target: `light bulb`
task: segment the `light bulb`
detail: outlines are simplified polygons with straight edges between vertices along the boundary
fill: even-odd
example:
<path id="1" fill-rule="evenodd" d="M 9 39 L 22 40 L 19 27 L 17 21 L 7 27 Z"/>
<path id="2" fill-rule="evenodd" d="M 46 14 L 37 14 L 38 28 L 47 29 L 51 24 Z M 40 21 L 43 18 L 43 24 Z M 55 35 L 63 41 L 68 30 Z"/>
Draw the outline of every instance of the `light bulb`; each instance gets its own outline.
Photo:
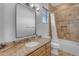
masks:
<path id="1" fill-rule="evenodd" d="M 34 5 L 32 4 L 30 4 L 30 7 L 34 7 Z"/>
<path id="2" fill-rule="evenodd" d="M 38 7 L 36 7 L 36 11 L 39 11 L 41 9 Z"/>

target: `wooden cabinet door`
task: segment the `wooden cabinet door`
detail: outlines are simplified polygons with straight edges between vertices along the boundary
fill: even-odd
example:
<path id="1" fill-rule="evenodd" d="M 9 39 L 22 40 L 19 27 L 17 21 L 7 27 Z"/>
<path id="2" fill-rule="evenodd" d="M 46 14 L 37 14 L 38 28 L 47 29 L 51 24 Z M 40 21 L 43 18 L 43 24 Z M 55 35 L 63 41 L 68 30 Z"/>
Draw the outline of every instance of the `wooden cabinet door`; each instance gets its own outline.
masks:
<path id="1" fill-rule="evenodd" d="M 46 54 L 47 56 L 51 56 L 51 42 L 50 42 L 46 44 Z"/>

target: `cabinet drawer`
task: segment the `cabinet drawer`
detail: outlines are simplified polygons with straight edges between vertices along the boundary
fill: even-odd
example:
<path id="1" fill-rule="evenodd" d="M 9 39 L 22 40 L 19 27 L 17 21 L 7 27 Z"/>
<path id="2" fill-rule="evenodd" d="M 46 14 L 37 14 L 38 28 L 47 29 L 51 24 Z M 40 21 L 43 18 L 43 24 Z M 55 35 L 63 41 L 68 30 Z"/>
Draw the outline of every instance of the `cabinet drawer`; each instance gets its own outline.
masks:
<path id="1" fill-rule="evenodd" d="M 39 56 L 45 54 L 45 46 L 44 46 L 40 48 L 31 54 L 29 55 L 32 56 Z"/>

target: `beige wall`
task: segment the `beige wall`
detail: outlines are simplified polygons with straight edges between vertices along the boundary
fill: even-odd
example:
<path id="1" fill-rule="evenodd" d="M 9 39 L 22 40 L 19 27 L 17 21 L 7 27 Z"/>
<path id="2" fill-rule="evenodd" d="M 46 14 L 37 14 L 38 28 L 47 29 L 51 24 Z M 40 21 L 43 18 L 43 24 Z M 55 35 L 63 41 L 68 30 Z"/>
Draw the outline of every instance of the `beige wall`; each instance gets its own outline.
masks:
<path id="1" fill-rule="evenodd" d="M 63 39 L 71 40 L 79 42 L 79 6 L 74 6 L 76 5 L 70 6 L 69 6 L 66 4 L 65 6 L 57 8 L 55 11 L 55 15 L 57 28 L 58 38 Z M 67 5 L 67 6 L 66 7 L 66 5 Z"/>

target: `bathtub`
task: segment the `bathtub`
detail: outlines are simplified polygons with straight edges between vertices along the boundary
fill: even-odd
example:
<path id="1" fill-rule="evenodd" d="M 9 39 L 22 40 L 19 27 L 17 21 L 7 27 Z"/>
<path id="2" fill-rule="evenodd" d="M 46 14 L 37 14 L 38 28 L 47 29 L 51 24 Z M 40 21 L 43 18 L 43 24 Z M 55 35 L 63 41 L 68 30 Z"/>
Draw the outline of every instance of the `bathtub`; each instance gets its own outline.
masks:
<path id="1" fill-rule="evenodd" d="M 55 42 L 51 42 L 51 52 L 52 56 L 57 56 L 58 55 L 59 45 L 59 44 Z"/>
<path id="2" fill-rule="evenodd" d="M 61 39 L 59 39 L 59 45 L 60 45 L 59 49 L 69 53 L 76 56 L 79 56 L 79 43 L 77 42 L 67 40 Z"/>

